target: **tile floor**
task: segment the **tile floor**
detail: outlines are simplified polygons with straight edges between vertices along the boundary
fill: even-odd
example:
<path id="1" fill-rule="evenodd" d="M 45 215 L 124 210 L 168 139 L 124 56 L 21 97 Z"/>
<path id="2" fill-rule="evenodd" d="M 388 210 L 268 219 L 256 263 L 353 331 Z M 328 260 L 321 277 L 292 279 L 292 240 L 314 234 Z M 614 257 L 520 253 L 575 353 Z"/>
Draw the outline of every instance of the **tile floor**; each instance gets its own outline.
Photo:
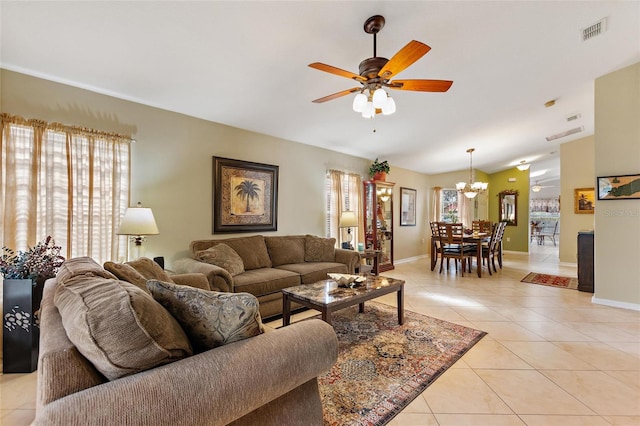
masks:
<path id="1" fill-rule="evenodd" d="M 521 283 L 520 279 L 530 272 L 576 276 L 576 266 L 559 264 L 556 250 L 549 244 L 543 246 L 534 245 L 530 254 L 505 253 L 504 269 L 490 277 L 486 272 L 481 280 L 474 274 L 456 275 L 453 270 L 441 274 L 429 270 L 427 259 L 399 265 L 385 274 L 406 280 L 405 309 L 486 331 L 489 333 L 392 421 L 390 425 L 492 425 L 552 425 L 640 425 L 640 312 L 613 308 L 591 304 L 591 294 L 572 290 Z M 36 374 L 0 376 L 0 425 L 28 425 L 34 418 Z M 383 302 L 395 305 L 395 294 L 379 298 Z"/>

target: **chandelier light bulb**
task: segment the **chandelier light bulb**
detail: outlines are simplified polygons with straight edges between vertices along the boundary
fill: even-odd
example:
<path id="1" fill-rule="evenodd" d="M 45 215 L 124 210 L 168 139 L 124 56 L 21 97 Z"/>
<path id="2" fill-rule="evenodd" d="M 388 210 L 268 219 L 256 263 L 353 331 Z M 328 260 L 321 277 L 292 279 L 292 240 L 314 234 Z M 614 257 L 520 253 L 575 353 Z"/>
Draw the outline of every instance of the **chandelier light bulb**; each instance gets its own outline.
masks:
<path id="1" fill-rule="evenodd" d="M 387 93 L 381 88 L 377 88 L 373 93 L 372 100 L 374 108 L 379 109 L 383 108 L 387 101 Z"/>
<path id="2" fill-rule="evenodd" d="M 353 110 L 356 112 L 363 112 L 363 110 L 367 103 L 367 97 L 364 93 L 359 93 L 354 97 L 353 104 Z"/>

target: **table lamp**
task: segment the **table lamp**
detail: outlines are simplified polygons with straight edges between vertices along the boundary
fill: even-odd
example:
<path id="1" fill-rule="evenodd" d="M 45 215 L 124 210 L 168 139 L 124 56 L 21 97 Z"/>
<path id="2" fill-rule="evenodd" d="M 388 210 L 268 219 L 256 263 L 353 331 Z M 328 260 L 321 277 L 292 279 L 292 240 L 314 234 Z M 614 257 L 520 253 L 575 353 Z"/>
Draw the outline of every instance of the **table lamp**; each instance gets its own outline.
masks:
<path id="1" fill-rule="evenodd" d="M 358 227 L 358 221 L 356 216 L 354 212 L 350 211 L 343 211 L 340 217 L 339 226 L 341 228 L 347 228 L 348 240 L 342 243 L 342 248 L 350 249 L 353 250 L 352 242 L 351 227 Z"/>
<path id="2" fill-rule="evenodd" d="M 157 226 L 151 209 L 142 207 L 142 203 L 138 202 L 136 207 L 128 207 L 121 221 L 117 235 L 130 235 L 130 242 L 134 242 L 134 256 L 137 258 L 144 256 L 144 250 L 143 243 L 145 239 L 145 235 L 155 235 L 160 233 Z"/>

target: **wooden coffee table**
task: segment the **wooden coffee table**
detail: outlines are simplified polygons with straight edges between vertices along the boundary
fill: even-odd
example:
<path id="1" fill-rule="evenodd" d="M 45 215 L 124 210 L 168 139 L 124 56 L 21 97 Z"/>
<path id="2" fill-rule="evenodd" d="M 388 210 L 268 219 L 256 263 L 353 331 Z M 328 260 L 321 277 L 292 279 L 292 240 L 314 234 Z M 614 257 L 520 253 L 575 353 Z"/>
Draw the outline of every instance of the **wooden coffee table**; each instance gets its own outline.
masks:
<path id="1" fill-rule="evenodd" d="M 331 324 L 331 315 L 335 311 L 358 304 L 360 313 L 364 312 L 364 302 L 392 292 L 397 292 L 398 321 L 401 326 L 404 321 L 404 312 L 403 293 L 405 281 L 381 276 L 368 276 L 366 281 L 353 288 L 347 288 L 339 287 L 335 281 L 330 279 L 320 281 L 316 283 L 291 287 L 282 290 L 283 296 L 283 326 L 290 325 L 291 303 L 295 302 L 306 307 L 320 311 L 325 322 Z"/>

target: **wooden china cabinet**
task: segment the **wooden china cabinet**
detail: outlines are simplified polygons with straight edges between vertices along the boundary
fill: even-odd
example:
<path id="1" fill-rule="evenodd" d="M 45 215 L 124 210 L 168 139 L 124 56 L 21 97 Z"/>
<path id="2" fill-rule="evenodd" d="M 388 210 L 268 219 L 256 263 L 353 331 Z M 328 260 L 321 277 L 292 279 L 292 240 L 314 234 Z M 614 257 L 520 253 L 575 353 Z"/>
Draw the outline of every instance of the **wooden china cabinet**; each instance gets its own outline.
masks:
<path id="1" fill-rule="evenodd" d="M 396 183 L 376 180 L 368 180 L 363 182 L 364 190 L 364 215 L 365 246 L 367 250 L 376 250 L 380 251 L 378 270 L 382 272 L 394 269 L 393 258 L 393 189 Z"/>

